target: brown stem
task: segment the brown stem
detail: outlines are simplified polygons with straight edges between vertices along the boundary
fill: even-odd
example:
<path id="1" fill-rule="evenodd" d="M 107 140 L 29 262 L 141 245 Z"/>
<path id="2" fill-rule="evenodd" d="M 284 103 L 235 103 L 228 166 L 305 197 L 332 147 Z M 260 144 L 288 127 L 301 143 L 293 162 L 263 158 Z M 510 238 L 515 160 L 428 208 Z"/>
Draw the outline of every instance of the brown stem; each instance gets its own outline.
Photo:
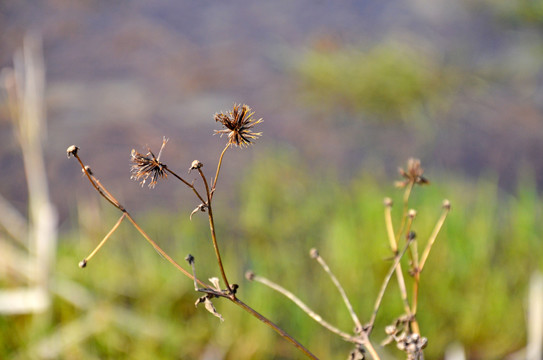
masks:
<path id="1" fill-rule="evenodd" d="M 219 159 L 216 172 L 210 192 L 210 197 L 212 198 L 214 194 L 219 175 L 220 169 L 221 168 L 224 155 L 230 146 L 230 144 L 227 144 L 225 148 L 223 150 L 219 158 Z"/>
<path id="2" fill-rule="evenodd" d="M 103 197 L 115 207 L 122 211 L 125 211 L 123 207 L 120 204 L 109 192 L 105 191 L 104 193 L 103 189 L 103 186 L 95 181 L 96 180 L 93 176 L 88 170 L 76 152 L 73 155 L 78 161 L 83 171 L 92 185 L 99 193 L 102 197 Z"/>
<path id="3" fill-rule="evenodd" d="M 285 339 L 293 345 L 304 353 L 308 358 L 318 360 L 318 358 L 313 354 L 305 347 L 278 326 L 268 319 L 249 306 L 243 302 L 238 298 L 229 298 L 230 300 L 242 308 L 256 318 L 268 326 Z"/>
<path id="4" fill-rule="evenodd" d="M 216 236 L 213 213 L 211 201 L 212 197 L 207 181 L 203 172 L 199 167 L 198 171 L 203 181 L 205 186 L 207 198 L 207 206 L 209 222 L 213 245 L 219 268 L 223 280 L 228 290 L 231 291 L 231 288 L 226 275 L 222 261 Z M 226 147 L 221 156 L 222 161 L 222 156 L 227 148 Z M 235 297 L 235 293 L 231 293 L 232 296 Z M 218 175 L 218 168 L 217 173 L 218 177 Z"/>
<path id="5" fill-rule="evenodd" d="M 167 171 L 179 180 L 181 181 L 192 190 L 201 202 L 203 204 L 206 202 L 194 186 L 194 185 L 188 182 L 173 171 L 166 166 L 164 166 L 165 170 Z"/>
<path id="6" fill-rule="evenodd" d="M 170 257 L 157 243 L 152 240 L 136 222 L 128 212 L 112 194 L 90 173 L 76 152 L 74 156 L 78 161 L 81 167 L 94 188 L 98 191 L 100 195 L 123 213 L 136 229 L 159 254 L 185 275 L 193 280 L 193 276 Z M 204 287 L 209 287 L 208 285 L 198 280 L 197 281 Z"/>

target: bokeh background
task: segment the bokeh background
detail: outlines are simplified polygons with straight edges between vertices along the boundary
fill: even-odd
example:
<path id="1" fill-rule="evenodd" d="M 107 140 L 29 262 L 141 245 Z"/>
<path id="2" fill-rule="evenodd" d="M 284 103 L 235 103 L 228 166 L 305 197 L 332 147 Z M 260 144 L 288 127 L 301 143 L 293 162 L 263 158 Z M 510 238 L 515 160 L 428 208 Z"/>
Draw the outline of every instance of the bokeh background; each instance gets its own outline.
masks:
<path id="1" fill-rule="evenodd" d="M 281 326 L 322 359 L 346 358 L 351 346 L 322 328 L 282 296 L 244 279 L 243 273 L 250 268 L 292 290 L 331 323 L 349 332 L 353 325 L 328 277 L 308 255 L 310 247 L 317 247 L 344 286 L 363 322 L 369 319 L 374 300 L 389 265 L 382 201 L 388 195 L 400 205 L 402 193 L 393 186 L 398 170 L 410 156 L 420 158 L 432 185 L 414 190 L 411 206 L 418 210 L 415 229 L 423 243 L 439 217 L 442 199 L 449 198 L 453 207 L 423 274 L 418 316 L 423 334 L 429 338 L 426 358 L 483 359 L 541 357 L 541 279 L 543 251 L 540 191 L 543 185 L 543 2 L 527 0 L 409 1 L 155 1 L 0 1 L 0 65 L 3 69 L 0 105 L 0 224 L 0 359 L 295 359 L 303 356 L 269 329 L 228 302 L 215 303 L 225 322 L 192 305 L 198 296 L 191 282 L 157 255 L 132 227 L 124 224 L 84 271 L 76 266 L 111 228 L 119 215 L 93 191 L 73 160 L 66 160 L 66 147 L 76 143 L 84 160 L 154 239 L 181 263 L 188 252 L 196 256 L 197 272 L 202 279 L 218 275 L 205 216 L 188 217 L 197 204 L 191 192 L 169 177 L 152 191 L 130 180 L 128 159 L 132 148 L 158 150 L 164 136 L 170 139 L 161 159 L 182 174 L 196 158 L 210 177 L 226 140 L 214 135 L 213 113 L 230 109 L 233 103 L 248 103 L 263 120 L 261 138 L 249 149 L 228 151 L 214 202 L 220 244 L 231 281 L 240 284 L 240 297 Z M 377 343 L 385 337 L 383 327 L 402 313 L 397 286 L 392 282 L 373 334 Z M 393 359 L 403 356 L 391 347 L 378 350 Z M 396 206 L 394 220 L 398 223 L 402 207 Z"/>

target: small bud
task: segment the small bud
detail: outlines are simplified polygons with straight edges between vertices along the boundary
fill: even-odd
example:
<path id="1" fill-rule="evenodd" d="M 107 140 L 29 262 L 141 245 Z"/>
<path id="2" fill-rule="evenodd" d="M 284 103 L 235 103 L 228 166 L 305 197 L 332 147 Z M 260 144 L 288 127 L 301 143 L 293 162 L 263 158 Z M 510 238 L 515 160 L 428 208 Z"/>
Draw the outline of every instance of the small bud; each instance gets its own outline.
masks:
<path id="1" fill-rule="evenodd" d="M 396 326 L 392 325 L 390 325 L 385 327 L 385 333 L 388 335 L 392 335 L 396 333 L 397 331 L 397 330 Z"/>
<path id="2" fill-rule="evenodd" d="M 392 199 L 388 197 L 386 197 L 383 202 L 386 207 L 392 207 L 393 203 Z"/>
<path id="3" fill-rule="evenodd" d="M 409 339 L 410 342 L 417 343 L 420 339 L 420 335 L 418 333 L 415 333 L 411 334 L 411 335 Z"/>
<path id="4" fill-rule="evenodd" d="M 190 254 L 188 254 L 185 258 L 185 259 L 191 266 L 194 262 L 194 257 Z"/>
<path id="5" fill-rule="evenodd" d="M 317 249 L 316 248 L 312 248 L 310 251 L 310 257 L 314 259 L 318 258 L 319 257 L 319 253 Z"/>
<path id="6" fill-rule="evenodd" d="M 442 207 L 447 210 L 450 210 L 451 206 L 450 201 L 447 199 L 445 199 L 442 204 Z"/>
<path id="7" fill-rule="evenodd" d="M 87 261 L 88 260 L 84 259 L 83 260 L 78 263 L 80 264 L 78 264 L 80 268 L 85 268 L 87 265 Z"/>
<path id="8" fill-rule="evenodd" d="M 70 156 L 76 156 L 79 149 L 77 146 L 73 145 L 72 145 L 67 148 L 67 157 L 70 158 Z"/>
<path id="9" fill-rule="evenodd" d="M 419 343 L 420 349 L 424 349 L 426 348 L 428 343 L 428 339 L 425 337 L 421 337 L 421 338 Z"/>
<path id="10" fill-rule="evenodd" d="M 189 173 L 193 170 L 195 170 L 199 169 L 203 167 L 203 164 L 198 160 L 194 160 L 191 165 L 191 166 L 188 171 Z"/>
<path id="11" fill-rule="evenodd" d="M 406 344 L 403 342 L 397 342 L 397 344 L 396 345 L 399 350 L 404 351 L 406 348 Z"/>
<path id="12" fill-rule="evenodd" d="M 239 285 L 237 284 L 232 284 L 231 286 L 231 290 L 232 294 L 236 294 L 239 287 Z"/>
<path id="13" fill-rule="evenodd" d="M 245 273 L 245 278 L 250 281 L 253 281 L 255 276 L 255 273 L 252 271 L 250 270 Z"/>
<path id="14" fill-rule="evenodd" d="M 406 236 L 408 241 L 414 240 L 416 237 L 416 233 L 414 231 L 410 231 Z"/>
<path id="15" fill-rule="evenodd" d="M 82 169 L 82 172 L 85 173 L 85 172 L 89 174 L 89 175 L 93 175 L 93 173 L 90 167 L 88 165 L 83 168 L 85 169 Z"/>
<path id="16" fill-rule="evenodd" d="M 417 350 L 417 345 L 415 343 L 411 343 L 407 345 L 406 350 L 409 353 L 415 353 Z"/>
<path id="17" fill-rule="evenodd" d="M 408 217 L 412 219 L 415 218 L 417 214 L 416 210 L 412 209 L 411 208 L 408 212 Z"/>

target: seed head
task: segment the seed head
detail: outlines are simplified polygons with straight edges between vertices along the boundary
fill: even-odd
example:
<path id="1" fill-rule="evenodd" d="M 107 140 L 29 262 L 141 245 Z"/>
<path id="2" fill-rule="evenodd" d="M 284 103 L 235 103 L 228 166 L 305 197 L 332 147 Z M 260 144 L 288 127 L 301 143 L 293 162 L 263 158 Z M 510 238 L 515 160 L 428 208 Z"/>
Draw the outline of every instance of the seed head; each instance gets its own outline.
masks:
<path id="1" fill-rule="evenodd" d="M 71 155 L 76 156 L 79 149 L 80 148 L 75 145 L 72 145 L 67 148 L 67 156 L 69 159 Z"/>
<path id="2" fill-rule="evenodd" d="M 193 170 L 195 170 L 199 169 L 203 167 L 203 164 L 198 160 L 194 160 L 191 164 L 191 166 L 188 171 L 189 173 Z"/>
<path id="3" fill-rule="evenodd" d="M 248 105 L 242 105 L 234 104 L 233 109 L 227 113 L 219 113 L 215 114 L 214 118 L 216 122 L 220 122 L 224 127 L 226 129 L 219 130 L 215 130 L 215 134 L 228 134 L 228 144 L 243 147 L 250 145 L 256 139 L 261 136 L 262 132 L 253 132 L 252 128 L 263 121 L 262 119 L 255 120 L 253 117 L 254 113 Z"/>
<path id="4" fill-rule="evenodd" d="M 160 162 L 160 156 L 167 141 L 165 138 L 157 158 L 152 151 L 148 147 L 148 153 L 144 155 L 133 149 L 131 152 L 130 162 L 132 163 L 131 168 L 131 179 L 141 182 L 142 187 L 150 176 L 151 180 L 148 187 L 153 189 L 157 182 L 161 178 L 166 178 L 167 176 L 166 170 L 167 166 Z"/>
<path id="5" fill-rule="evenodd" d="M 420 160 L 413 158 L 409 158 L 407 164 L 407 170 L 400 168 L 398 169 L 399 173 L 404 179 L 404 180 L 396 182 L 396 186 L 402 188 L 406 186 L 411 183 L 421 185 L 429 184 L 429 182 L 423 175 L 424 171 L 420 164 Z"/>

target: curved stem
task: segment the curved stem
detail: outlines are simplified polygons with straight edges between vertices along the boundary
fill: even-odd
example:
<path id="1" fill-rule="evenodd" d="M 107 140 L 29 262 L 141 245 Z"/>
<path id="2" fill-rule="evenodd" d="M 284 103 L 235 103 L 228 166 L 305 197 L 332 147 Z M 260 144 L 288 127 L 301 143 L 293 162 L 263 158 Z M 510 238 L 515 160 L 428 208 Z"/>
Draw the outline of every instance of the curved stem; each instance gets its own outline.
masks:
<path id="1" fill-rule="evenodd" d="M 210 197 L 212 198 L 214 193 L 219 175 L 220 169 L 221 168 L 224 155 L 230 146 L 230 144 L 227 144 L 225 148 L 223 150 L 221 154 L 219 159 L 215 176 L 213 183 L 211 187 L 210 193 Z"/>

